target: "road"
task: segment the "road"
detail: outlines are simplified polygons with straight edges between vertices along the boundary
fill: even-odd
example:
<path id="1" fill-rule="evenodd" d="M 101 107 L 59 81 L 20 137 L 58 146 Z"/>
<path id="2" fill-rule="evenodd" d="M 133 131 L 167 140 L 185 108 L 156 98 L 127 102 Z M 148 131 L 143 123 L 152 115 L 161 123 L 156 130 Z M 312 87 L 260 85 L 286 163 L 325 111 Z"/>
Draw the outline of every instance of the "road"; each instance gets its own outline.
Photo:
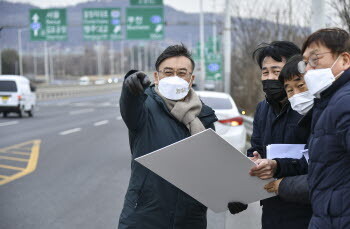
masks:
<path id="1" fill-rule="evenodd" d="M 127 129 L 121 118 L 118 103 L 120 91 L 116 91 L 98 95 L 49 101 L 39 103 L 33 118 L 25 117 L 21 119 L 14 114 L 6 118 L 0 118 L 0 175 L 7 183 L 0 185 L 0 229 L 7 229 L 76 229 L 116 228 L 128 182 L 130 174 L 130 154 Z M 209 211 L 208 216 L 208 229 L 224 229 L 224 214 L 215 214 Z M 27 166 L 32 168 L 33 172 L 23 169 Z M 23 173 L 18 178 L 14 178 L 16 173 Z M 251 221 L 247 212 L 244 218 Z M 36 155 L 33 149 L 38 150 Z"/>

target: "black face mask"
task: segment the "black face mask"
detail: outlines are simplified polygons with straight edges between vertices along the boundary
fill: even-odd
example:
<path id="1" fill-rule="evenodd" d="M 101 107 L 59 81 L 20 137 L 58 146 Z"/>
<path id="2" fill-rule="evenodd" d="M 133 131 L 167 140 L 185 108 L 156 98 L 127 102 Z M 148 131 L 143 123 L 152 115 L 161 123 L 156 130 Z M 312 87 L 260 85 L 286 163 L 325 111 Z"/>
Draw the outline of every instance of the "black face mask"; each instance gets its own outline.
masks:
<path id="1" fill-rule="evenodd" d="M 287 96 L 284 88 L 282 83 L 278 80 L 263 80 L 262 83 L 263 87 L 263 91 L 265 92 L 267 99 L 274 100 L 272 101 L 278 102 L 282 101 Z"/>

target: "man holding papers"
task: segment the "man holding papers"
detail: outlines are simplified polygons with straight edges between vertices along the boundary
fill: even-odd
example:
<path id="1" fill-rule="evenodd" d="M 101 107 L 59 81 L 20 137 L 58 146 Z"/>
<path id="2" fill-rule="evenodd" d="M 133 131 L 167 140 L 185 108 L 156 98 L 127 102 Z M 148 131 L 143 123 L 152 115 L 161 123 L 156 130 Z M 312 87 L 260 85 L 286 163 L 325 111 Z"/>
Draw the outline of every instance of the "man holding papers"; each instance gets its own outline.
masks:
<path id="1" fill-rule="evenodd" d="M 120 108 L 123 119 L 129 130 L 129 139 L 132 156 L 131 169 L 131 176 L 122 211 L 119 221 L 119 229 L 195 229 L 205 229 L 207 224 L 206 219 L 207 208 L 202 204 L 138 163 L 134 159 L 184 139 L 208 128 L 214 129 L 214 123 L 217 119 L 212 109 L 201 102 L 191 87 L 195 77 L 192 73 L 195 65 L 188 50 L 182 45 L 173 45 L 164 50 L 155 63 L 154 85 L 150 85 L 149 77 L 142 72 L 135 70 L 131 70 L 126 74 L 120 99 Z"/>
<path id="2" fill-rule="evenodd" d="M 258 104 L 254 117 L 253 132 L 251 139 L 251 143 L 252 147 L 247 151 L 247 155 L 256 159 L 259 157 L 266 158 L 266 146 L 272 144 L 305 144 L 309 135 L 308 131 L 298 127 L 297 124 L 302 116 L 292 109 L 289 102 L 283 85 L 278 79 L 280 72 L 288 59 L 295 55 L 300 54 L 300 50 L 295 44 L 285 41 L 276 41 L 269 44 L 263 44 L 254 51 L 253 55 L 261 69 L 261 78 L 266 99 Z M 265 229 L 284 229 L 307 228 L 312 212 L 310 206 L 283 201 L 280 197 L 278 196 L 261 201 L 263 207 L 262 212 L 262 227 Z M 274 171 L 269 168 L 276 168 L 276 161 L 268 160 L 269 164 L 261 171 L 263 176 L 267 176 L 271 177 Z M 262 192 L 266 191 L 262 189 Z"/>
<path id="3" fill-rule="evenodd" d="M 311 120 L 310 122 L 313 103 L 315 97 L 309 93 L 303 74 L 299 72 L 298 65 L 302 59 L 302 55 L 297 55 L 288 60 L 286 64 L 283 68 L 280 74 L 279 79 L 283 84 L 287 94 L 287 96 L 291 104 L 292 109 L 305 116 L 299 121 L 298 125 L 310 129 Z M 298 176 L 288 176 L 277 180 L 265 186 L 265 189 L 270 192 L 274 192 L 280 196 L 283 200 L 306 204 L 310 204 L 309 195 L 309 190 L 307 180 L 307 175 L 300 175 Z M 274 174 L 274 177 L 281 177 L 281 174 L 287 174 L 286 170 L 296 162 L 296 160 L 276 159 L 280 168 L 278 170 L 280 174 Z M 292 158 L 301 158 L 305 155 L 308 156 L 308 149 L 304 150 L 295 150 L 294 152 L 299 153 Z M 303 159 L 301 160 L 303 165 L 301 173 L 307 172 L 307 162 L 308 158 L 305 157 L 306 161 Z M 275 154 L 273 156 L 267 158 L 276 158 Z M 287 156 L 292 157 L 292 153 Z"/>
<path id="4" fill-rule="evenodd" d="M 303 45 L 303 62 L 305 69 L 305 80 L 310 93 L 316 97 L 313 107 L 310 139 L 308 145 L 310 158 L 308 178 L 313 215 L 309 227 L 310 229 L 343 228 L 350 228 L 350 222 L 350 113 L 350 36 L 348 32 L 339 28 L 327 28 L 316 31 L 307 38 Z"/>

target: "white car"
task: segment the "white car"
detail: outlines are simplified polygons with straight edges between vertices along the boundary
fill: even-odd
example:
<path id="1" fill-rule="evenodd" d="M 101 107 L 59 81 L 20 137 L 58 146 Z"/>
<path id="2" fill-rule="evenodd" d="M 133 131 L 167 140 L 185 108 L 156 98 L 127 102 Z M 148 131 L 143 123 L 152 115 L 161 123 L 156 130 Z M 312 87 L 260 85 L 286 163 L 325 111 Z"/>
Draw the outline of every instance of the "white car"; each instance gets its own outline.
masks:
<path id="1" fill-rule="evenodd" d="M 80 77 L 79 81 L 79 85 L 89 85 L 90 84 L 90 80 L 89 77 L 85 76 L 81 77 Z"/>
<path id="2" fill-rule="evenodd" d="M 8 113 L 13 112 L 17 113 L 19 117 L 22 117 L 24 111 L 31 117 L 32 117 L 34 113 L 34 109 L 36 102 L 35 88 L 31 85 L 29 80 L 23 76 L 11 75 L 0 75 L 0 112 L 2 112 L 4 117 L 6 117 Z"/>
<path id="3" fill-rule="evenodd" d="M 97 85 L 101 85 L 106 84 L 106 80 L 104 78 L 100 78 L 98 79 L 94 82 L 96 86 Z"/>
<path id="4" fill-rule="evenodd" d="M 215 110 L 215 114 L 219 120 L 214 123 L 216 132 L 228 142 L 236 148 L 243 153 L 245 153 L 246 139 L 247 136 L 246 129 L 243 124 L 243 119 L 238 110 L 236 105 L 234 101 L 230 95 L 226 93 L 217 92 L 201 91 L 195 91 L 203 102 L 210 107 Z"/>

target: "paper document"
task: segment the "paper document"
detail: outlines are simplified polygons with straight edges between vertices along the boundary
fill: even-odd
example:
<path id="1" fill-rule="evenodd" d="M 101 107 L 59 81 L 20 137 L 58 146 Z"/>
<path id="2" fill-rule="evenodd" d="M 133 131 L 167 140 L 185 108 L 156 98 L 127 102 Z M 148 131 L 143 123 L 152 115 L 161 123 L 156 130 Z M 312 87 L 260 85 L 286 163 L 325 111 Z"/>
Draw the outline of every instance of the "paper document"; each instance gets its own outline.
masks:
<path id="1" fill-rule="evenodd" d="M 266 147 L 266 154 L 268 159 L 279 158 L 291 158 L 300 159 L 303 155 L 305 144 L 271 144 Z"/>
<path id="2" fill-rule="evenodd" d="M 303 155 L 305 158 L 308 164 L 309 162 L 309 156 L 308 149 L 300 151 L 304 154 Z"/>
<path id="3" fill-rule="evenodd" d="M 269 193 L 263 189 L 264 185 L 272 181 L 274 179 L 264 180 L 249 175 L 249 171 L 255 164 L 243 154 L 236 149 L 211 129 L 208 129 L 204 131 L 178 142 L 143 156 L 135 159 L 135 160 L 191 196 L 203 204 L 216 213 L 226 211 L 228 202 L 241 202 L 246 204 L 274 196 L 274 193 Z"/>

